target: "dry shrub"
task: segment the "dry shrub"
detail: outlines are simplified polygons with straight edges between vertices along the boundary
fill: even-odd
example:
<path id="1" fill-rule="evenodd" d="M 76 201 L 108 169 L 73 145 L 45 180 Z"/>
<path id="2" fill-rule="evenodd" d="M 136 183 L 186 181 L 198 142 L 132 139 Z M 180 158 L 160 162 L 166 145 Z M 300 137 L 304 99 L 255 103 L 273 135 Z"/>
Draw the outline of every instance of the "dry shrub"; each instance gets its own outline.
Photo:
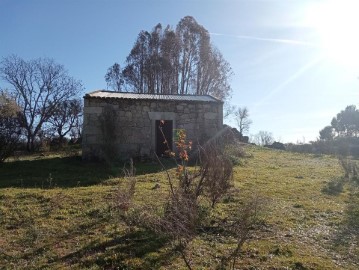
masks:
<path id="1" fill-rule="evenodd" d="M 237 260 L 244 243 L 249 239 L 254 228 L 260 221 L 260 212 L 263 210 L 265 203 L 264 199 L 256 195 L 251 198 L 246 199 L 244 204 L 236 209 L 231 215 L 231 219 L 224 225 L 225 230 L 231 234 L 236 240 L 236 245 L 234 249 L 230 252 L 228 256 L 222 259 L 222 268 L 229 266 L 229 268 L 234 270 L 236 265 Z"/>
<path id="2" fill-rule="evenodd" d="M 197 228 L 200 223 L 199 216 L 199 207 L 196 198 L 187 194 L 182 193 L 179 191 L 172 196 L 170 196 L 165 206 L 163 217 L 161 221 L 161 229 L 173 238 L 178 240 L 185 239 L 190 239 L 195 233 Z"/>
<path id="3" fill-rule="evenodd" d="M 210 199 L 212 208 L 215 206 L 224 195 L 226 195 L 231 186 L 231 184 L 233 173 L 233 166 L 230 160 L 224 153 L 222 147 L 219 147 L 215 144 L 209 144 L 200 151 L 201 164 L 200 167 L 200 174 L 204 179 L 203 183 L 204 187 L 205 195 Z"/>
<path id="4" fill-rule="evenodd" d="M 129 226 L 135 224 L 135 220 L 133 216 L 128 215 L 128 211 L 133 207 L 133 199 L 135 192 L 136 182 L 137 182 L 135 174 L 135 169 L 133 165 L 133 161 L 131 159 L 129 168 L 124 167 L 123 170 L 125 176 L 123 182 L 120 183 L 116 191 L 113 196 L 112 201 L 112 207 L 120 216 L 123 221 Z"/>
<path id="5" fill-rule="evenodd" d="M 187 246 L 191 239 L 196 235 L 201 223 L 201 219 L 197 197 L 183 193 L 179 190 L 170 196 L 165 206 L 165 210 L 163 216 L 159 219 L 157 228 L 160 230 L 160 233 L 164 234 L 172 240 L 177 251 L 180 254 L 188 269 L 192 269 L 191 263 L 187 254 Z"/>
<path id="6" fill-rule="evenodd" d="M 186 141 L 186 133 L 181 129 L 177 135 L 178 139 L 176 144 L 179 160 L 175 159 L 175 154 L 169 150 L 169 156 L 174 158 L 177 164 L 177 168 L 176 173 L 178 182 L 174 180 L 163 166 L 167 173 L 167 177 L 170 188 L 170 196 L 165 206 L 165 210 L 162 218 L 158 220 L 160 231 L 176 242 L 176 247 L 184 261 L 188 269 L 192 269 L 187 254 L 186 248 L 188 243 L 197 233 L 206 222 L 203 213 L 204 208 L 200 200 L 203 198 L 210 201 L 213 208 L 228 191 L 230 189 L 233 171 L 233 166 L 231 162 L 224 153 L 224 146 L 213 141 L 208 143 L 203 147 L 199 147 L 198 155 L 199 159 L 199 167 L 192 171 L 188 169 L 188 160 L 189 162 L 188 150 L 191 150 L 192 143 Z"/>
<path id="7" fill-rule="evenodd" d="M 359 168 L 356 162 L 357 161 L 352 160 L 347 157 L 340 156 L 339 159 L 339 163 L 343 169 L 344 171 L 344 177 L 349 180 L 353 180 L 355 181 L 359 179 Z"/>

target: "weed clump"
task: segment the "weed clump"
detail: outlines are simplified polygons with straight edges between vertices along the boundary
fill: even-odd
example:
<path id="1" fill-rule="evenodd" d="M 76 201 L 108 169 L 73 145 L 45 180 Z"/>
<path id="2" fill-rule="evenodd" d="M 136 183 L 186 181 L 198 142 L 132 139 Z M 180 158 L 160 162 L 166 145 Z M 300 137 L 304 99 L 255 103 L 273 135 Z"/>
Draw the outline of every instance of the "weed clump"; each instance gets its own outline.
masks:
<path id="1" fill-rule="evenodd" d="M 322 192 L 327 194 L 330 195 L 337 195 L 343 192 L 343 187 L 344 185 L 343 180 L 339 179 L 340 180 L 335 180 L 328 182 L 324 188 L 323 187 Z"/>

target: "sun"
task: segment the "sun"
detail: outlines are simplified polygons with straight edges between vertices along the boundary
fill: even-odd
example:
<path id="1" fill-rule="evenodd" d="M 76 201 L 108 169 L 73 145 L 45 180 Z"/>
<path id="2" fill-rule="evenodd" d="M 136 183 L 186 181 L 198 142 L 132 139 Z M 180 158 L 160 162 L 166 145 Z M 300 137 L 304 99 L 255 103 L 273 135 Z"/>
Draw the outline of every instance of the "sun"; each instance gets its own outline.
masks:
<path id="1" fill-rule="evenodd" d="M 340 64 L 353 67 L 359 67 L 359 0 L 324 0 L 315 2 L 308 11 L 306 18 L 308 24 L 315 29 L 319 36 L 320 44 L 319 46 L 324 50 L 324 54 L 329 58 Z"/>

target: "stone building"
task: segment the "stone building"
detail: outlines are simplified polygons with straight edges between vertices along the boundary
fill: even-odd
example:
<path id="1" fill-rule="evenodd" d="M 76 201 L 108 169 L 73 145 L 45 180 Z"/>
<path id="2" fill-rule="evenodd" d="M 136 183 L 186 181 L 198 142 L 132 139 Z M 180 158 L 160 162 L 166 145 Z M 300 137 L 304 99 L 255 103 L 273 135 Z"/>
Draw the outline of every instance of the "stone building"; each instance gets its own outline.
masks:
<path id="1" fill-rule="evenodd" d="M 176 130 L 185 129 L 188 140 L 192 140 L 194 144 L 204 142 L 217 134 L 223 127 L 223 102 L 209 95 L 165 95 L 125 93 L 100 90 L 84 95 L 84 117 L 82 146 L 84 159 L 105 159 L 110 155 L 123 159 L 131 157 L 150 156 L 154 153 L 160 156 L 170 147 L 173 151 L 176 137 Z M 169 145 L 164 144 L 164 135 Z"/>

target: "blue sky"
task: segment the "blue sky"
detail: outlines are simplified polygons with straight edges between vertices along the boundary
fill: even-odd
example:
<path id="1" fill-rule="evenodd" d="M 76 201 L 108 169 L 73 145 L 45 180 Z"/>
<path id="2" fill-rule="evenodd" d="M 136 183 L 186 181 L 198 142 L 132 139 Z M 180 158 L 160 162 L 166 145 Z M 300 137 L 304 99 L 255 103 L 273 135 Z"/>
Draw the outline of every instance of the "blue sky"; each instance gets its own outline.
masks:
<path id="1" fill-rule="evenodd" d="M 248 106 L 253 123 L 249 133 L 254 134 L 261 130 L 273 132 L 274 138 L 283 142 L 299 142 L 314 140 L 318 137 L 318 131 L 330 123 L 333 116 L 350 104 L 357 104 L 359 92 L 359 80 L 358 31 L 354 31 L 359 22 L 351 11 L 359 8 L 358 1 L 348 0 L 196 0 L 189 1 L 155 0 L 64 0 L 60 1 L 44 0 L 0 0 L 0 57 L 16 54 L 25 59 L 31 59 L 39 57 L 51 57 L 66 67 L 71 75 L 83 82 L 86 92 L 106 88 L 104 76 L 108 67 L 117 62 L 123 66 L 139 32 L 143 30 L 150 30 L 158 23 L 175 27 L 181 18 L 188 15 L 192 16 L 211 33 L 211 41 L 222 53 L 233 69 L 234 75 L 231 81 L 233 91 L 232 104 L 238 106 Z M 236 125 L 232 119 L 227 119 L 228 124 Z M 0 86 L 5 87 L 5 83 L 0 81 Z"/>

